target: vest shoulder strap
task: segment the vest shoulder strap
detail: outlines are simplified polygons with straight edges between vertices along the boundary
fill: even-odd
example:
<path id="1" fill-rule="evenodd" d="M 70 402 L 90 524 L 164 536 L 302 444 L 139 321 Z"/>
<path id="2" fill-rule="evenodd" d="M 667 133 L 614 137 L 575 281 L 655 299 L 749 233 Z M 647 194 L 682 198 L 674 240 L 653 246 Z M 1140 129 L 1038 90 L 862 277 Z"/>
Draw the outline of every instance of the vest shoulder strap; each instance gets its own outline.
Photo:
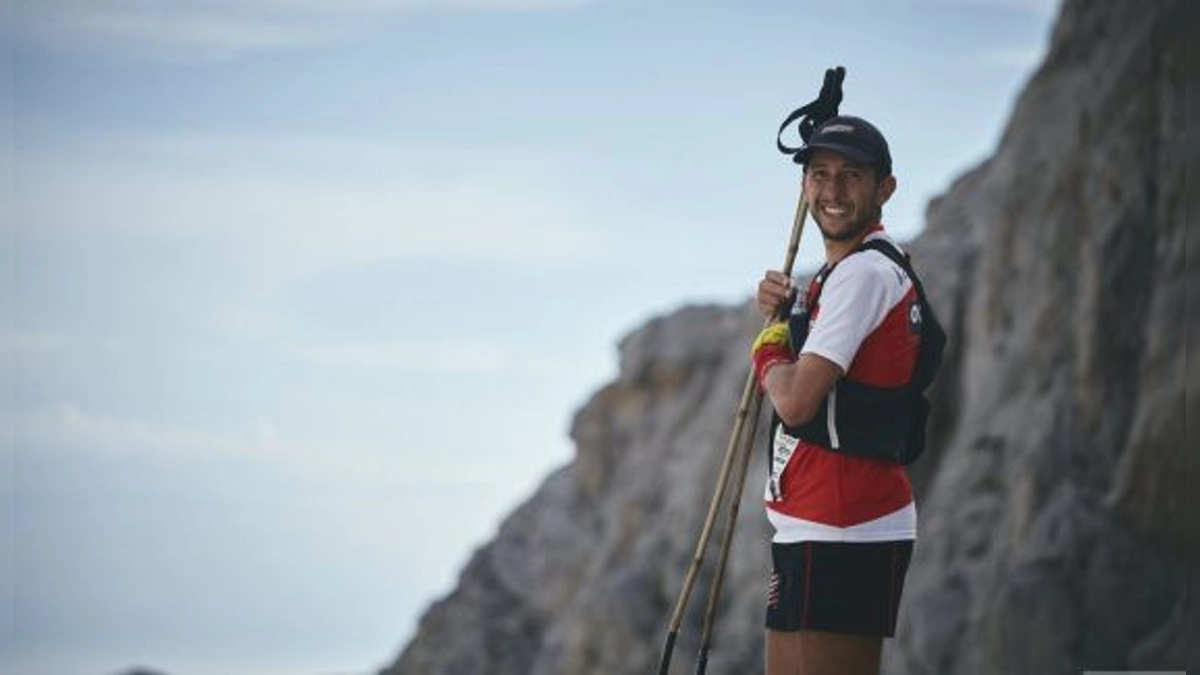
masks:
<path id="1" fill-rule="evenodd" d="M 872 250 L 880 252 L 902 268 L 913 284 L 916 291 L 920 314 L 921 338 L 921 346 L 915 371 L 909 386 L 919 391 L 925 391 L 932 383 L 941 365 L 947 336 L 928 301 L 922 284 L 911 263 L 910 257 L 885 239 L 872 239 L 859 246 L 856 251 Z"/>

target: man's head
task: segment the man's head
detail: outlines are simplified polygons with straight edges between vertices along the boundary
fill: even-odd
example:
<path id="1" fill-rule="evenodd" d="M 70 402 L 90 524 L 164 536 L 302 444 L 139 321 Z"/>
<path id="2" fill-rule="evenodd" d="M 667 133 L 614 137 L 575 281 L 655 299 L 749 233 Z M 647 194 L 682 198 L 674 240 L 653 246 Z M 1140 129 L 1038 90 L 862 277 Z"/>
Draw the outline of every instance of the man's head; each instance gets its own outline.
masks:
<path id="1" fill-rule="evenodd" d="M 879 130 L 871 123 L 861 118 L 847 115 L 833 117 L 825 122 L 815 130 L 805 145 L 797 154 L 797 159 L 807 167 L 814 151 L 818 149 L 827 149 L 838 153 L 858 163 L 867 165 L 875 169 L 877 178 L 884 179 L 892 173 L 892 161 L 887 141 Z"/>
<path id="2" fill-rule="evenodd" d="M 861 237 L 869 227 L 880 220 L 882 206 L 894 192 L 897 183 L 891 172 L 891 159 L 886 140 L 873 125 L 857 117 L 838 116 L 819 126 L 797 157 L 805 164 L 804 190 L 812 214 L 826 239 L 833 241 L 852 241 Z"/>

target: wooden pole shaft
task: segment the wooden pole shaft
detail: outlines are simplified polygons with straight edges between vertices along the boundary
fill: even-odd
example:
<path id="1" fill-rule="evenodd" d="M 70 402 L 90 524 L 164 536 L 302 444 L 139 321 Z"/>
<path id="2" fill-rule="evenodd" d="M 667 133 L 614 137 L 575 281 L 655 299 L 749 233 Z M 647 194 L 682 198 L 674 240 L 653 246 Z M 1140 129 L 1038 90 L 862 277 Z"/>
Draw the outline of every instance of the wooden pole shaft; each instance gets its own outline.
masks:
<path id="1" fill-rule="evenodd" d="M 762 403 L 752 368 L 747 377 L 736 413 L 734 423 L 720 467 L 713 495 L 689 566 L 685 574 L 684 581 L 669 622 L 668 636 L 659 666 L 659 675 L 667 675 L 676 638 L 710 540 L 715 522 L 729 485 L 729 480 L 750 409 L 754 409 L 756 419 Z M 792 274 L 800 243 L 808 210 L 802 187 L 794 217 L 782 272 L 788 276 Z M 728 555 L 728 542 L 731 541 L 737 512 L 737 504 L 744 487 L 745 469 L 743 468 L 738 479 L 738 499 L 734 502 L 731 522 L 727 526 L 727 534 L 722 543 L 722 559 Z M 714 588 L 719 589 L 720 581 L 719 576 L 714 581 Z M 745 445 L 753 446 L 753 432 Z M 743 464 L 748 462 L 749 450 L 748 446 Z M 709 604 L 715 610 L 712 599 Z M 723 561 L 720 566 L 723 573 Z"/>

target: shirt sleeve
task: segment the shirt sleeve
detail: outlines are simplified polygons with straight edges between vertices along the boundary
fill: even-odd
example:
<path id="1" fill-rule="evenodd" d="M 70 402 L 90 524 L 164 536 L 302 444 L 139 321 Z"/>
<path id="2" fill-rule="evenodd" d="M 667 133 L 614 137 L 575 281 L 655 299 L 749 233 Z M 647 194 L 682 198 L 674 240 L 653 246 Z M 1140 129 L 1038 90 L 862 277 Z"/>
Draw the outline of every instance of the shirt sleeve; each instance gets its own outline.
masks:
<path id="1" fill-rule="evenodd" d="M 820 356 L 831 361 L 847 373 L 862 342 L 883 322 L 891 308 L 902 297 L 908 284 L 903 271 L 874 251 L 868 255 L 851 255 L 836 267 L 826 280 L 819 299 L 817 313 L 801 352 Z"/>

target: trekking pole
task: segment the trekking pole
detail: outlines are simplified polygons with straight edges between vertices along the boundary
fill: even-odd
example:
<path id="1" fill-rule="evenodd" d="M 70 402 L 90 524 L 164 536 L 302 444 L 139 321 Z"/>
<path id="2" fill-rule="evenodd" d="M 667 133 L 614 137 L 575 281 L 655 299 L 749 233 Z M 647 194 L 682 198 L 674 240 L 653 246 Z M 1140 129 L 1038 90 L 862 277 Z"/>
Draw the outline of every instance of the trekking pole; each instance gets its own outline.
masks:
<path id="1" fill-rule="evenodd" d="M 750 403 L 756 392 L 754 373 L 751 370 L 744 388 L 740 403 L 735 416 L 735 422 L 719 472 L 713 496 L 690 564 L 687 570 L 681 591 L 678 597 L 670 620 L 668 633 L 658 671 L 658 675 L 668 675 L 672 654 L 686 607 L 704 557 L 720 505 L 728 486 L 728 478 L 736 452 L 737 441 L 740 437 Z"/>
<path id="2" fill-rule="evenodd" d="M 711 584 L 703 623 L 700 649 L 697 658 L 696 675 L 705 674 L 724 574 L 736 526 L 749 463 L 751 457 L 763 400 L 762 392 L 756 385 L 753 368 L 748 379 L 752 390 L 750 403 L 749 424 L 742 439 L 741 461 L 734 482 L 735 489 L 730 498 L 725 526 L 719 546 L 717 564 Z M 808 208 L 802 189 L 794 220 L 792 233 L 782 272 L 791 277 L 803 230 Z M 770 324 L 775 319 L 767 319 L 766 324 Z"/>
<path id="3" fill-rule="evenodd" d="M 729 477 L 751 407 L 755 411 L 753 426 L 757 427 L 757 419 L 763 398 L 756 385 L 755 375 L 752 368 L 747 377 L 740 402 L 736 412 L 734 426 L 729 439 L 709 509 L 669 625 L 669 630 L 659 670 L 659 675 L 667 675 L 673 649 L 687 604 L 706 551 L 719 510 L 729 484 Z M 785 258 L 784 273 L 790 276 L 798 249 L 808 205 L 801 195 L 793 223 L 792 231 Z M 722 569 L 729 550 L 725 540 L 732 539 L 732 518 L 725 531 L 720 566 Z M 745 465 L 749 457 L 749 449 L 752 444 L 752 437 L 744 454 L 743 465 L 739 482 L 744 484 Z M 733 518 L 736 518 L 736 500 L 733 507 Z M 719 585 L 719 570 L 715 583 Z M 710 598 L 709 607 L 715 609 Z"/>
<path id="4" fill-rule="evenodd" d="M 735 416 L 735 421 L 718 474 L 716 484 L 691 562 L 686 572 L 681 590 L 673 610 L 659 666 L 658 675 L 668 675 L 671 659 L 684 613 L 705 555 L 719 509 L 728 488 L 729 478 L 749 410 L 753 406 L 755 413 L 748 446 L 752 444 L 762 399 L 757 387 L 754 372 L 750 369 Z M 800 118 L 800 135 L 805 142 L 814 129 L 825 120 L 835 116 L 842 97 L 841 86 L 845 71 L 841 66 L 826 70 L 823 86 L 817 100 L 792 112 L 781 125 L 776 145 L 782 153 L 795 155 L 799 148 L 786 147 L 781 140 L 783 129 Z M 798 250 L 807 209 L 802 188 L 785 257 L 784 272 L 790 276 Z M 732 537 L 749 457 L 749 447 L 742 462 L 739 480 L 738 497 L 731 508 L 732 514 L 723 537 L 720 568 L 713 587 L 718 591 Z M 711 597 L 707 614 L 702 660 L 706 665 L 708 644 L 711 640 L 711 626 L 716 607 Z"/>

